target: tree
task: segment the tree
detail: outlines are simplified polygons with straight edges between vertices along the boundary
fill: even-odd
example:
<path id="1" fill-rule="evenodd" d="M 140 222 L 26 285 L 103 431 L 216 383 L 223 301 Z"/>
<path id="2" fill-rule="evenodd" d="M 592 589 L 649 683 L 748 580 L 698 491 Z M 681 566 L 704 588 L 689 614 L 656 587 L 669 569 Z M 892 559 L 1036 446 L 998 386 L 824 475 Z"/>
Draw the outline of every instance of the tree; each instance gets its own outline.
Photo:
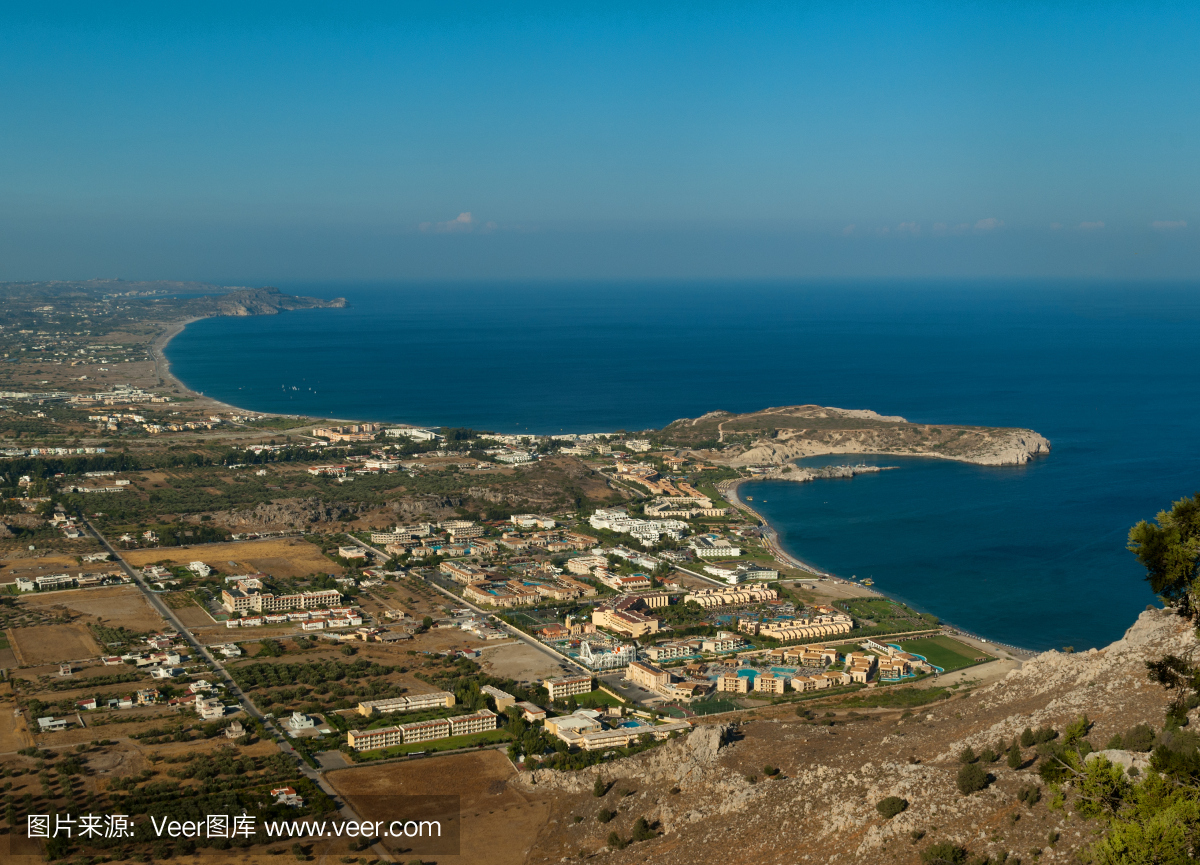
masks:
<path id="1" fill-rule="evenodd" d="M 656 834 L 653 829 L 644 817 L 639 817 L 632 830 L 632 840 L 635 842 L 645 841 L 654 838 Z"/>
<path id="2" fill-rule="evenodd" d="M 1167 605 L 1179 608 L 1181 614 L 1191 617 L 1196 613 L 1197 577 L 1197 561 L 1200 556 L 1200 492 L 1190 497 L 1174 502 L 1171 510 L 1159 512 L 1155 523 L 1140 521 L 1130 530 L 1127 548 L 1134 553 L 1147 572 L 1146 578 L 1152 589 Z"/>
<path id="3" fill-rule="evenodd" d="M 602 798 L 608 792 L 609 786 L 603 779 L 598 777 L 595 781 L 593 789 L 593 796 L 597 798 Z"/>
<path id="4" fill-rule="evenodd" d="M 967 746 L 961 753 L 959 759 L 962 764 L 973 764 L 979 759 L 971 747 Z"/>
<path id="5" fill-rule="evenodd" d="M 964 795 L 970 795 L 984 789 L 988 784 L 990 779 L 988 773 L 976 763 L 966 763 L 959 771 L 956 780 L 959 791 Z"/>
<path id="6" fill-rule="evenodd" d="M 1019 770 L 1023 764 L 1023 756 L 1020 748 L 1015 741 L 1007 754 L 1007 765 L 1010 769 Z"/>

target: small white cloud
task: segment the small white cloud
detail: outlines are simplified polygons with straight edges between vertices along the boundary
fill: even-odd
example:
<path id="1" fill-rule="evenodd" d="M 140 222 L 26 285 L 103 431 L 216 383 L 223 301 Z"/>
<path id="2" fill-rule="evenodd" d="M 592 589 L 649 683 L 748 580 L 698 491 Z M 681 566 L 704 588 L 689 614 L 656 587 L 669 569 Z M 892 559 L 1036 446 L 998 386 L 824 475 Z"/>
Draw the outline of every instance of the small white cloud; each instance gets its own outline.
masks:
<path id="1" fill-rule="evenodd" d="M 444 222 L 424 222 L 419 225 L 419 229 L 423 232 L 444 233 L 454 233 L 469 232 L 473 230 L 476 224 L 470 212 L 462 212 L 455 219 Z M 489 223 L 489 226 L 494 227 L 494 223 Z"/>
<path id="2" fill-rule="evenodd" d="M 1093 231 L 1105 228 L 1105 223 L 1102 221 L 1093 221 L 1091 222 L 1081 222 L 1078 227 L 1079 230 L 1084 231 Z"/>
<path id="3" fill-rule="evenodd" d="M 1060 222 L 1055 222 L 1050 224 L 1050 229 L 1056 231 L 1060 230 L 1064 227 Z"/>
<path id="4" fill-rule="evenodd" d="M 920 227 L 918 223 L 912 222 L 905 222 L 898 225 L 897 229 L 897 233 L 907 233 L 915 236 L 920 233 Z"/>
<path id="5" fill-rule="evenodd" d="M 1001 228 L 1005 225 L 1003 221 L 993 217 L 989 217 L 976 222 L 973 229 L 978 232 L 990 232 Z"/>
<path id="6" fill-rule="evenodd" d="M 854 234 L 856 230 L 857 226 L 854 224 L 849 224 L 844 227 L 842 231 L 843 236 L 850 236 Z"/>
<path id="7" fill-rule="evenodd" d="M 1171 231 L 1185 229 L 1187 225 L 1186 221 L 1180 220 L 1175 221 L 1155 221 L 1151 223 L 1151 227 L 1155 230 L 1160 231 Z"/>

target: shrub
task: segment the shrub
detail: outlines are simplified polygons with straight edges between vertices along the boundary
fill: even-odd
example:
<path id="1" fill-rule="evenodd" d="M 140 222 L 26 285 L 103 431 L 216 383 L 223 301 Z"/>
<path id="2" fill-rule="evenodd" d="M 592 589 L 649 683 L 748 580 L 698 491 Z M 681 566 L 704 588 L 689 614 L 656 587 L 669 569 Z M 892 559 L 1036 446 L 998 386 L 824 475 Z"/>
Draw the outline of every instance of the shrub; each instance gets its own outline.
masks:
<path id="1" fill-rule="evenodd" d="M 763 768 L 763 775 L 770 777 L 774 777 L 780 773 L 780 769 L 770 765 L 768 765 Z"/>
<path id="2" fill-rule="evenodd" d="M 963 795 L 970 795 L 984 789 L 989 783 L 989 775 L 983 768 L 974 763 L 969 763 L 962 766 L 957 776 L 956 782 L 959 790 Z"/>
<path id="3" fill-rule="evenodd" d="M 984 749 L 979 758 L 982 761 L 988 763 L 993 763 L 998 760 L 998 756 L 994 750 L 990 747 Z"/>
<path id="4" fill-rule="evenodd" d="M 620 837 L 618 833 L 614 829 L 609 835 L 607 839 L 607 843 L 610 848 L 618 850 L 622 850 L 627 846 L 627 842 Z"/>
<path id="5" fill-rule="evenodd" d="M 1155 733 L 1149 725 L 1143 724 L 1134 727 L 1127 732 L 1123 738 L 1125 750 L 1140 752 L 1147 752 L 1151 750 L 1155 739 Z"/>
<path id="6" fill-rule="evenodd" d="M 1123 749 L 1123 742 L 1121 734 L 1114 734 L 1106 744 L 1105 746 L 1105 750 L 1119 750 Z"/>
<path id="7" fill-rule="evenodd" d="M 601 798 L 608 792 L 609 786 L 603 779 L 597 778 L 594 784 L 593 791 L 593 796 L 597 798 Z"/>
<path id="8" fill-rule="evenodd" d="M 1034 807 L 1040 801 L 1041 795 L 1041 786 L 1034 784 L 1022 785 L 1017 794 L 1018 801 L 1030 808 Z"/>
<path id="9" fill-rule="evenodd" d="M 890 819 L 906 810 L 909 804 L 907 800 L 896 796 L 890 796 L 883 799 L 876 804 L 876 809 L 885 820 Z"/>
<path id="10" fill-rule="evenodd" d="M 926 834 L 924 830 L 915 829 L 910 832 L 910 837 L 914 844 L 921 840 Z"/>
<path id="11" fill-rule="evenodd" d="M 597 820 L 602 824 L 609 822 L 616 816 L 616 812 L 608 809 L 601 809 L 597 814 Z"/>
<path id="12" fill-rule="evenodd" d="M 961 752 L 959 759 L 962 764 L 974 764 L 979 758 L 970 746 L 969 746 Z"/>
<path id="13" fill-rule="evenodd" d="M 656 834 L 653 829 L 644 817 L 640 817 L 635 823 L 632 832 L 632 841 L 639 842 L 654 838 Z"/>
<path id="14" fill-rule="evenodd" d="M 1027 727 L 1022 733 L 1020 737 L 1020 743 L 1021 747 L 1025 748 L 1033 746 L 1035 743 L 1035 734 L 1031 728 Z"/>
<path id="15" fill-rule="evenodd" d="M 1058 732 L 1052 728 L 1048 727 L 1042 727 L 1033 733 L 1033 744 L 1041 744 L 1050 742 L 1058 738 Z M 1084 719 L 1086 725 L 1086 716 Z"/>
<path id="16" fill-rule="evenodd" d="M 942 865 L 942 863 L 952 863 L 956 865 L 965 862 L 967 854 L 966 849 L 950 842 L 941 842 L 936 844 L 932 844 L 921 853 L 922 862 L 934 865 Z"/>
<path id="17" fill-rule="evenodd" d="M 1007 759 L 1007 765 L 1010 769 L 1019 770 L 1023 764 L 1023 758 L 1021 750 L 1015 742 L 1011 749 L 1009 749 Z"/>

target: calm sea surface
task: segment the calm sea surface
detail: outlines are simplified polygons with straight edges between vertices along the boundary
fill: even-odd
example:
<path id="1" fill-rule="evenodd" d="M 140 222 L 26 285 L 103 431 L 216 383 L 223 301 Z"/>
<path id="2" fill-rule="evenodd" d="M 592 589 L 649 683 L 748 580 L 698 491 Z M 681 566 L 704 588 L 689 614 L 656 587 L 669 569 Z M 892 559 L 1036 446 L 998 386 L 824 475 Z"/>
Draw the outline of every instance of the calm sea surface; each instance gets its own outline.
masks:
<path id="1" fill-rule="evenodd" d="M 1054 452 L 1024 467 L 987 468 L 935 460 L 869 458 L 900 470 L 808 484 L 759 482 L 743 486 L 792 554 L 836 574 L 874 577 L 878 588 L 967 629 L 1028 648 L 1099 646 L 1117 638 L 1152 598 L 1124 544 L 1129 525 L 1200 489 L 1200 287 L 908 284 L 899 285 L 606 284 L 425 286 L 292 285 L 282 290 L 350 300 L 348 309 L 287 312 L 276 316 L 209 319 L 191 325 L 167 347 L 173 372 L 188 385 L 212 397 L 254 410 L 534 433 L 637 430 L 718 409 L 738 412 L 802 402 L 873 410 L 921 421 L 1029 427 L 1050 438 Z M 809 462 L 843 464 L 847 456 Z"/>

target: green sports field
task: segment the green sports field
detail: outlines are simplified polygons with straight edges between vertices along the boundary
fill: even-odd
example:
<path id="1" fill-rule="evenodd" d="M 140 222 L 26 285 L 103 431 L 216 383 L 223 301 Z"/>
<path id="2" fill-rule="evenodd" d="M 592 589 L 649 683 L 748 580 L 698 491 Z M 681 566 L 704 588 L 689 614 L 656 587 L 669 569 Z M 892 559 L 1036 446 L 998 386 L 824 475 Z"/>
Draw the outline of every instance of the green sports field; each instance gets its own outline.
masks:
<path id="1" fill-rule="evenodd" d="M 932 637 L 909 640 L 895 641 L 904 651 L 924 656 L 931 663 L 949 672 L 982 662 L 976 659 L 993 660 L 992 656 L 980 650 L 976 649 L 950 637 L 940 635 Z"/>

